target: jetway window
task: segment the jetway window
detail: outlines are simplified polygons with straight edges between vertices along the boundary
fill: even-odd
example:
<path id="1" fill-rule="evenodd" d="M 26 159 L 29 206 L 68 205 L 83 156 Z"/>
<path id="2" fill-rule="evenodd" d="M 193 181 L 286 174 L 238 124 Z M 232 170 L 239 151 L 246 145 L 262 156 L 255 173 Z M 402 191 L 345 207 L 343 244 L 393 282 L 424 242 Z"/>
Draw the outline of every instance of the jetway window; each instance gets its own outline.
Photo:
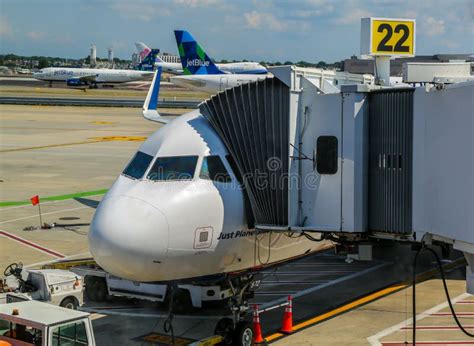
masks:
<path id="1" fill-rule="evenodd" d="M 218 182 L 227 183 L 232 181 L 220 157 L 218 156 L 208 156 L 204 157 L 200 174 L 200 178 L 203 179 L 210 180 Z"/>
<path id="2" fill-rule="evenodd" d="M 138 151 L 132 160 L 122 173 L 125 175 L 137 179 L 141 179 L 147 169 L 153 158 L 152 156 L 139 151 Z"/>
<path id="3" fill-rule="evenodd" d="M 197 163 L 198 159 L 198 156 L 178 156 L 174 157 L 158 157 L 153 166 L 147 176 L 147 178 L 154 181 L 177 180 L 189 180 L 193 178 Z"/>
<path id="4" fill-rule="evenodd" d="M 317 138 L 316 159 L 316 166 L 318 174 L 336 174 L 338 167 L 338 142 L 337 137 L 333 136 L 321 136 Z"/>

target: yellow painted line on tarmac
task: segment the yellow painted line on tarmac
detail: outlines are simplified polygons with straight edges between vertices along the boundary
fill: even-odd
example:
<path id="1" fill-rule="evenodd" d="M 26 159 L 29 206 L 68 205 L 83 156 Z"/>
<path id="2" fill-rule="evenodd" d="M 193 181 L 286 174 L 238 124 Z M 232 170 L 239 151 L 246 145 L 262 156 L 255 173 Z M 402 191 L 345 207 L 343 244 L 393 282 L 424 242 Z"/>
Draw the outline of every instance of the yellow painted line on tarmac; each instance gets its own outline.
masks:
<path id="1" fill-rule="evenodd" d="M 316 316 L 293 326 L 293 330 L 297 331 L 301 329 L 318 323 L 326 320 L 339 314 L 341 314 L 371 302 L 388 295 L 407 288 L 411 286 L 411 281 L 394 285 L 384 289 L 380 290 L 339 307 L 323 314 Z M 417 283 L 428 279 L 437 273 L 437 269 L 433 269 L 426 272 L 418 274 L 416 278 Z M 443 266 L 444 269 L 451 269 L 463 264 L 465 262 L 465 258 L 460 258 Z M 266 342 L 270 342 L 286 335 L 278 332 L 265 337 Z"/>
<path id="2" fill-rule="evenodd" d="M 106 141 L 104 140 L 91 140 L 87 141 L 75 142 L 67 143 L 55 144 L 39 146 L 29 147 L 25 147 L 12 149 L 0 150 L 0 153 L 11 152 L 23 151 L 41 149 L 51 148 L 58 147 L 68 146 L 86 144 L 102 142 Z"/>
<path id="3" fill-rule="evenodd" d="M 118 122 L 102 121 L 93 121 L 89 123 L 91 123 L 101 125 L 117 124 L 116 123 Z"/>
<path id="4" fill-rule="evenodd" d="M 356 300 L 333 310 L 300 323 L 293 326 L 294 331 L 310 326 L 317 323 L 328 319 L 337 315 L 348 311 L 373 301 L 379 298 L 390 294 L 405 288 L 409 285 L 404 284 L 400 284 L 386 288 L 364 297 Z M 268 342 L 269 342 L 286 335 L 279 333 L 275 333 L 271 335 L 264 338 Z"/>
<path id="5" fill-rule="evenodd" d="M 0 150 L 0 153 L 12 152 L 32 150 L 59 147 L 86 144 L 105 142 L 112 141 L 143 141 L 148 137 L 140 136 L 110 136 L 106 137 L 93 137 L 86 141 L 66 143 L 46 145 L 40 146 L 28 147 Z"/>
<path id="6" fill-rule="evenodd" d="M 108 136 L 104 137 L 95 137 L 89 138 L 93 140 L 104 141 L 142 141 L 146 140 L 147 137 L 141 136 Z"/>

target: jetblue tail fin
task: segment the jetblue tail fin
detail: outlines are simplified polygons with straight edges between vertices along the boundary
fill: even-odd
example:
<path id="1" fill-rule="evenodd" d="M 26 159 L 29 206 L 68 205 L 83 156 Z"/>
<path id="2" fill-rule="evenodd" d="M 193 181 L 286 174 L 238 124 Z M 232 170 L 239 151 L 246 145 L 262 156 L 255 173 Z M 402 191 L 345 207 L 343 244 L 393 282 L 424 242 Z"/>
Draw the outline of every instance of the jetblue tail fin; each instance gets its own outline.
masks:
<path id="1" fill-rule="evenodd" d="M 146 54 L 146 56 L 138 66 L 138 69 L 144 71 L 153 71 L 156 60 L 160 50 L 158 49 L 151 49 L 151 50 L 147 56 Z"/>
<path id="2" fill-rule="evenodd" d="M 184 75 L 205 74 L 224 74 L 214 63 L 199 44 L 195 40 L 190 33 L 184 30 L 175 30 L 174 32 L 183 69 Z"/>
<path id="3" fill-rule="evenodd" d="M 169 121 L 165 119 L 157 112 L 158 100 L 162 68 L 159 66 L 155 73 L 142 109 L 142 113 L 145 118 L 152 121 L 163 123 L 167 123 Z"/>

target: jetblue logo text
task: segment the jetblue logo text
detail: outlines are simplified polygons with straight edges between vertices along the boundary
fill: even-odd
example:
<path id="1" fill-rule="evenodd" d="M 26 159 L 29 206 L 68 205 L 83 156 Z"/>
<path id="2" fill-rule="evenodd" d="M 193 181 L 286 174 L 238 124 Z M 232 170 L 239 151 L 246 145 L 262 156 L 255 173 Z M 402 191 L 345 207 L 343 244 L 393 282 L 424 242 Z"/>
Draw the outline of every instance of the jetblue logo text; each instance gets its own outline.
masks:
<path id="1" fill-rule="evenodd" d="M 187 60 L 187 67 L 203 67 L 201 66 L 208 67 L 209 65 L 209 61 L 203 61 L 199 59 L 193 59 L 191 60 Z"/>

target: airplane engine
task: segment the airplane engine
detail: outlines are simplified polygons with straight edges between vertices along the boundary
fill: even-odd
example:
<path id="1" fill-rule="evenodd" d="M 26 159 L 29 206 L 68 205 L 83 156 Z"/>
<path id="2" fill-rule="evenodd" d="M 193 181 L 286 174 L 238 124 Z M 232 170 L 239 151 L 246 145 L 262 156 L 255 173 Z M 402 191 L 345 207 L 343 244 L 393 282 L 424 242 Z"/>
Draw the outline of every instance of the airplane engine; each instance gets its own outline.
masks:
<path id="1" fill-rule="evenodd" d="M 67 86 L 81 86 L 83 84 L 81 80 L 77 78 L 66 79 Z"/>

